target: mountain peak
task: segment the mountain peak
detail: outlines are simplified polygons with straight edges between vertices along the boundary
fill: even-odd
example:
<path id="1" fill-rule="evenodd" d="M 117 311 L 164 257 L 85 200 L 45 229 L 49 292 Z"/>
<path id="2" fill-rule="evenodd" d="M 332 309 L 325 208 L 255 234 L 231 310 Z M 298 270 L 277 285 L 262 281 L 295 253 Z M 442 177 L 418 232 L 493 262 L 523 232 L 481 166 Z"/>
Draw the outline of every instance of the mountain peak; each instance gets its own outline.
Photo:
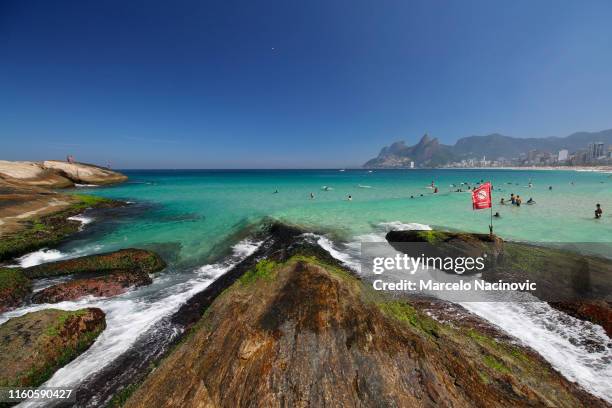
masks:
<path id="1" fill-rule="evenodd" d="M 427 133 L 425 133 L 420 140 L 418 144 L 426 144 L 430 142 L 432 140 Z"/>
<path id="2" fill-rule="evenodd" d="M 368 161 L 364 166 L 377 168 L 386 167 L 393 167 L 397 168 L 406 167 L 411 167 L 413 163 L 418 166 L 435 166 L 445 163 L 450 158 L 449 151 L 449 147 L 440 144 L 437 138 L 432 138 L 426 132 L 421 138 L 418 143 L 412 146 L 406 146 L 403 141 L 396 142 L 389 146 L 383 148 L 377 158 Z"/>
<path id="3" fill-rule="evenodd" d="M 452 146 L 440 144 L 437 138 L 432 138 L 427 132 L 421 137 L 418 143 L 413 146 L 407 146 L 402 142 L 395 142 L 391 146 L 383 148 L 379 156 L 366 162 L 363 167 L 384 168 L 394 168 L 411 167 L 412 162 L 419 167 L 431 167 L 442 166 L 454 161 L 459 161 L 463 159 L 478 159 L 485 157 L 489 160 L 496 160 L 500 158 L 513 159 L 534 150 L 545 152 L 556 155 L 559 150 L 564 149 L 574 152 L 587 148 L 588 144 L 594 142 L 601 142 L 607 145 L 612 145 L 612 129 L 596 132 L 576 132 L 566 137 L 519 138 L 493 133 L 483 136 L 475 135 L 461 138 Z"/>

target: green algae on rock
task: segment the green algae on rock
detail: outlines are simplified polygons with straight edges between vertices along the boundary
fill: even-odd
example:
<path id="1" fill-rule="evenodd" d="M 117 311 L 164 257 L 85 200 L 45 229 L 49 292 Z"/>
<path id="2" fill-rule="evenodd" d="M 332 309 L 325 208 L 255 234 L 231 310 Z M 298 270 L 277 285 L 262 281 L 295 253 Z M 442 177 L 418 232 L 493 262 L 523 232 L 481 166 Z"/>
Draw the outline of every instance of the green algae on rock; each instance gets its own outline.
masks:
<path id="1" fill-rule="evenodd" d="M 186 336 L 157 366 L 127 401 L 126 407 L 173 406 L 298 406 L 308 401 L 312 406 L 503 406 L 557 406 L 561 407 L 606 406 L 604 402 L 588 394 L 574 384 L 566 380 L 537 354 L 474 328 L 468 329 L 436 321 L 409 301 L 393 299 L 376 292 L 354 275 L 336 264 L 317 258 L 314 251 L 306 251 L 303 256 L 298 249 L 281 258 L 261 259 L 215 298 Z"/>
<path id="2" fill-rule="evenodd" d="M 92 278 L 78 279 L 73 280 L 48 287 L 37 292 L 33 295 L 31 301 L 34 303 L 55 303 L 63 301 L 77 300 L 85 296 L 106 297 L 116 296 L 125 292 L 132 287 L 138 287 L 151 284 L 152 280 L 148 273 L 140 271 L 135 271 L 131 272 L 118 272 L 107 275 Z"/>
<path id="3" fill-rule="evenodd" d="M 23 300 L 31 291 L 31 282 L 23 273 L 19 268 L 0 268 L 0 313 L 20 305 Z"/>
<path id="4" fill-rule="evenodd" d="M 99 197 L 77 194 L 64 196 L 68 199 L 72 200 L 69 208 L 47 215 L 31 219 L 23 222 L 24 227 L 17 231 L 3 235 L 0 241 L 0 262 L 7 260 L 44 247 L 55 246 L 68 236 L 79 231 L 81 223 L 75 220 L 69 220 L 68 218 L 79 214 L 89 208 L 110 208 L 124 205 L 124 203 Z"/>
<path id="5" fill-rule="evenodd" d="M 104 330 L 106 326 L 104 313 L 99 308 L 89 308 L 73 311 L 67 311 L 55 309 L 48 309 L 30 313 L 9 320 L 0 326 L 0 387 L 37 387 L 51 377 L 55 371 L 68 363 L 92 345 L 99 334 Z"/>
<path id="6" fill-rule="evenodd" d="M 138 272 L 151 273 L 156 272 L 165 268 L 166 264 L 160 256 L 151 251 L 140 249 L 129 248 L 112 252 L 92 255 L 71 259 L 52 262 L 34 266 L 24 269 L 24 274 L 30 278 L 37 278 L 76 274 L 76 275 L 89 274 L 104 275 L 119 272 Z"/>

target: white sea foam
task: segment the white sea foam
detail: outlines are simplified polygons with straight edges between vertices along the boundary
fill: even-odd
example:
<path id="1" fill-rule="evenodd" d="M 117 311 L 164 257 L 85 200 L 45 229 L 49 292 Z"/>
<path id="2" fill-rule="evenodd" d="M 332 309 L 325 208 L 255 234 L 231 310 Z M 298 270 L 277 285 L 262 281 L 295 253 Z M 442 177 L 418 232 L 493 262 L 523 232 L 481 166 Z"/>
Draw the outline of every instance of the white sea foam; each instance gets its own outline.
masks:
<path id="1" fill-rule="evenodd" d="M 417 223 L 405 223 L 398 221 L 393 221 L 389 222 L 384 222 L 377 225 L 385 229 L 385 232 L 400 230 L 431 230 L 431 227 L 429 225 Z"/>
<path id="2" fill-rule="evenodd" d="M 252 241 L 247 239 L 242 241 L 233 246 L 233 256 L 240 258 L 245 258 L 255 252 L 261 244 L 261 242 Z"/>
<path id="3" fill-rule="evenodd" d="M 81 223 L 79 230 L 83 229 L 85 225 L 89 224 L 94 221 L 94 218 L 85 216 L 86 215 L 81 214 L 79 215 L 72 216 L 67 218 L 69 220 L 77 221 Z"/>
<path id="4" fill-rule="evenodd" d="M 104 367 L 132 346 L 140 335 L 152 327 L 163 318 L 175 312 L 190 298 L 207 287 L 219 277 L 256 250 L 261 243 L 244 240 L 233 247 L 233 255 L 223 263 L 205 265 L 194 270 L 192 274 L 187 274 L 188 279 L 183 281 L 175 281 L 186 276 L 182 274 L 174 275 L 169 284 L 168 275 L 163 275 L 155 279 L 153 284 L 128 292 L 116 297 L 105 299 L 89 297 L 77 301 L 63 302 L 51 305 L 45 304 L 30 306 L 14 310 L 0 315 L 0 324 L 10 318 L 50 307 L 67 310 L 74 310 L 87 307 L 97 307 L 105 311 L 107 327 L 88 350 L 64 367 L 59 370 L 43 385 L 47 387 L 62 387 L 76 385 L 83 379 Z"/>
<path id="5" fill-rule="evenodd" d="M 612 351 L 609 346 L 610 340 L 601 326 L 574 318 L 554 309 L 545 302 L 462 302 L 461 305 L 473 313 L 487 320 L 518 339 L 525 345 L 534 349 L 570 381 L 576 382 L 588 391 L 612 403 Z M 595 342 L 605 347 L 600 351 L 588 350 L 585 343 Z"/>
<path id="6" fill-rule="evenodd" d="M 85 225 L 90 223 L 94 221 L 95 220 L 91 217 L 88 217 L 82 214 L 73 216 L 67 218 L 68 220 L 72 220 L 81 222 L 81 224 Z"/>
<path id="7" fill-rule="evenodd" d="M 18 266 L 25 268 L 38 265 L 43 263 L 73 258 L 87 254 L 101 251 L 102 245 L 95 245 L 87 247 L 81 249 L 69 252 L 62 252 L 56 249 L 51 249 L 45 248 L 26 254 L 19 258 L 17 258 Z"/>
<path id="8" fill-rule="evenodd" d="M 398 221 L 386 222 L 378 224 L 378 232 L 369 233 L 356 236 L 354 240 L 347 243 L 336 244 L 326 236 L 309 233 L 303 235 L 313 237 L 317 244 L 330 253 L 330 255 L 341 262 L 349 268 L 359 273 L 361 272 L 361 265 L 360 261 L 361 255 L 361 245 L 365 242 L 386 242 L 385 237 L 386 232 L 393 230 L 432 230 L 428 225 L 416 223 L 404 223 Z"/>
<path id="9" fill-rule="evenodd" d="M 25 268 L 38 265 L 44 263 L 62 259 L 65 257 L 65 254 L 55 249 L 46 249 L 46 248 L 24 255 L 17 259 L 19 266 Z"/>
<path id="10" fill-rule="evenodd" d="M 354 270 L 360 270 L 360 264 L 353 259 L 349 254 L 346 254 L 336 249 L 332 241 L 328 238 L 324 236 L 317 236 L 317 242 L 321 247 L 327 251 L 335 258 L 350 268 Z"/>
<path id="11" fill-rule="evenodd" d="M 601 326 L 577 319 L 555 309 L 546 303 L 537 301 L 524 302 L 458 302 L 469 311 L 488 321 L 519 340 L 522 344 L 535 350 L 567 379 L 577 383 L 589 392 L 612 403 L 612 356 L 611 341 Z M 319 241 L 320 245 L 334 257 L 348 266 L 357 265 L 354 269 L 359 273 L 361 242 L 384 242 L 384 232 L 356 236 L 354 241 L 343 244 L 336 244 L 324 236 Z M 430 230 L 430 226 L 414 223 L 395 222 L 381 223 L 379 227 L 386 231 L 390 229 L 411 229 Z M 598 344 L 602 349 L 595 352 L 588 344 Z M 523 293 L 516 293 L 518 297 L 531 295 Z M 389 244 L 389 252 L 395 251 Z"/>

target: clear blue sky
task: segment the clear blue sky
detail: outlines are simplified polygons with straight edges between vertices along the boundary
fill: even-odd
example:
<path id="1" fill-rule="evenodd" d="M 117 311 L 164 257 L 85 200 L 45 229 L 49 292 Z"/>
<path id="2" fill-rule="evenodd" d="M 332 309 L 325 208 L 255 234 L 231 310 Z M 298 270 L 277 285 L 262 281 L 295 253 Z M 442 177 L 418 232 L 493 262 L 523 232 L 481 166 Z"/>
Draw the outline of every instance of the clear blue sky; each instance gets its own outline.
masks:
<path id="1" fill-rule="evenodd" d="M 115 1 L 5 0 L 0 2 L 0 160 L 63 158 L 71 152 L 78 160 L 103 164 L 109 161 L 115 168 L 248 168 L 357 166 L 378 153 L 381 146 L 403 139 L 412 144 L 426 131 L 448 144 L 462 136 L 497 132 L 514 136 L 564 136 L 578 130 L 596 131 L 612 127 L 612 1 L 549 1 L 323 0 Z"/>

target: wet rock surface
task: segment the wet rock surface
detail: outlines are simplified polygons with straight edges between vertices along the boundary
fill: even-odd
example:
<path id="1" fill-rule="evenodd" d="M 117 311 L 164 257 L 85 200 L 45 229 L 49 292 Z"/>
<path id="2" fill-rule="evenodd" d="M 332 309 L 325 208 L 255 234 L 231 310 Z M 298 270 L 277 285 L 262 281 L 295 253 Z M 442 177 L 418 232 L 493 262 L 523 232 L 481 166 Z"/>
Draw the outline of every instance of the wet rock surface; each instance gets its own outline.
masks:
<path id="1" fill-rule="evenodd" d="M 18 194 L 18 199 L 7 208 L 0 208 L 0 224 L 3 228 L 0 232 L 0 262 L 6 261 L 35 250 L 46 247 L 52 247 L 57 245 L 70 235 L 77 233 L 81 227 L 81 222 L 68 218 L 93 209 L 108 209 L 122 206 L 126 203 L 92 196 L 57 194 L 36 189 L 37 193 Z M 4 198 L 0 193 L 0 199 Z"/>
<path id="2" fill-rule="evenodd" d="M 480 256 L 484 252 L 493 255 L 494 264 L 483 271 L 482 277 L 485 281 L 524 282 L 528 280 L 537 283 L 537 289 L 534 294 L 540 299 L 546 301 L 552 306 L 575 317 L 601 325 L 610 336 L 612 331 L 612 261 L 596 256 L 582 254 L 565 249 L 517 242 L 505 242 L 497 237 L 491 238 L 487 235 L 449 232 L 443 231 L 390 231 L 386 237 L 391 245 L 395 245 L 398 250 L 403 251 L 406 247 L 401 247 L 396 243 L 425 243 L 426 255 L 441 256 Z"/>
<path id="3" fill-rule="evenodd" d="M 24 276 L 21 270 L 14 268 L 0 268 L 0 313 L 4 312 L 20 305 L 26 296 L 30 294 L 31 290 L 31 283 L 29 279 Z"/>
<path id="4" fill-rule="evenodd" d="M 48 309 L 31 313 L 11 319 L 0 326 L 0 386 L 9 387 L 35 387 L 46 381 L 55 371 L 68 363 L 88 348 L 105 328 L 105 314 L 98 308 L 89 308 L 72 311 L 66 311 L 55 309 Z"/>
<path id="5" fill-rule="evenodd" d="M 175 321 L 188 328 L 187 334 L 132 395 L 125 406 L 132 407 L 158 406 L 175 407 L 217 406 L 222 407 L 255 406 L 386 406 L 420 407 L 425 406 L 489 407 L 544 406 L 575 407 L 608 405 L 566 380 L 534 352 L 494 336 L 495 331 L 482 329 L 487 325 L 449 324 L 434 320 L 421 310 L 425 307 L 432 309 L 432 304 L 386 298 L 374 292 L 317 246 L 302 239 L 299 231 L 277 227 L 282 240 L 275 239 L 267 242 L 252 256 L 222 277 L 225 281 L 198 294 L 175 315 Z"/>
<path id="6" fill-rule="evenodd" d="M 104 275 L 119 272 L 136 272 L 151 273 L 156 272 L 165 268 L 166 264 L 160 256 L 151 251 L 140 249 L 129 248 L 112 252 L 47 263 L 24 269 L 24 274 L 30 278 L 37 278 L 58 276 L 65 275 L 86 275 L 91 274 Z"/>
<path id="7" fill-rule="evenodd" d="M 137 271 L 135 272 L 119 272 L 99 277 L 84 279 L 77 279 L 67 282 L 51 286 L 35 293 L 32 297 L 32 303 L 55 303 L 63 301 L 76 300 L 85 296 L 106 297 L 116 296 L 125 292 L 132 287 L 137 287 L 147 285 L 153 283 L 148 273 Z"/>

